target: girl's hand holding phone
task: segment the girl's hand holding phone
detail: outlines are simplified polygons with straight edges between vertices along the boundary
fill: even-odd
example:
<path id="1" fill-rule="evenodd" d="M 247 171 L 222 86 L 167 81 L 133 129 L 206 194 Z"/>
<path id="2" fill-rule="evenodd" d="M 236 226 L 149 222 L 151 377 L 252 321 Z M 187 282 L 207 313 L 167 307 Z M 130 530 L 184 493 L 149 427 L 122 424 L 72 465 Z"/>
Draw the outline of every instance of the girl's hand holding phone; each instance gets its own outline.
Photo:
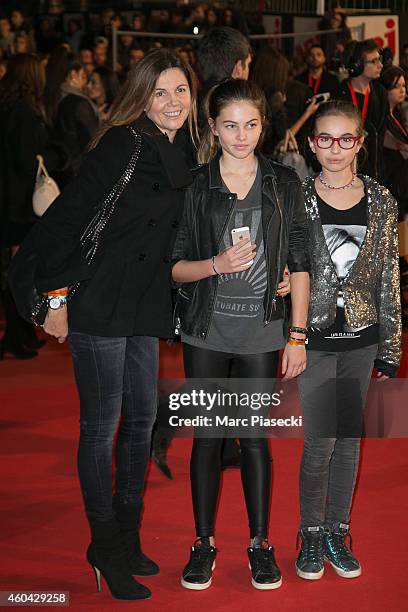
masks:
<path id="1" fill-rule="evenodd" d="M 251 265 L 256 255 L 256 244 L 250 244 L 249 238 L 238 242 L 236 245 L 229 247 L 223 251 L 214 258 L 214 262 L 215 268 L 219 274 L 226 273 L 242 272 Z"/>

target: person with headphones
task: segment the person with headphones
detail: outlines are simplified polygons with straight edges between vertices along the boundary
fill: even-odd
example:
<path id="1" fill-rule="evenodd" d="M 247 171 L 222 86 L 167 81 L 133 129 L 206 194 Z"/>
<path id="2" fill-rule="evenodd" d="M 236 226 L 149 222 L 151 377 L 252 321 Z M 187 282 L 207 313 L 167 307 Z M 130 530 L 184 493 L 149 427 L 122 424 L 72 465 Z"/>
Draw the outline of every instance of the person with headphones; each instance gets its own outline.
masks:
<path id="1" fill-rule="evenodd" d="M 383 65 L 382 61 L 381 50 L 374 39 L 368 39 L 360 42 L 353 41 L 346 50 L 346 67 L 349 72 L 349 78 L 343 81 L 335 95 L 339 99 L 351 101 L 354 107 L 360 109 L 366 134 L 365 145 L 368 155 L 358 157 L 359 171 L 377 180 L 382 184 L 384 172 L 383 148 L 388 110 L 388 103 L 386 91 L 379 81 Z"/>

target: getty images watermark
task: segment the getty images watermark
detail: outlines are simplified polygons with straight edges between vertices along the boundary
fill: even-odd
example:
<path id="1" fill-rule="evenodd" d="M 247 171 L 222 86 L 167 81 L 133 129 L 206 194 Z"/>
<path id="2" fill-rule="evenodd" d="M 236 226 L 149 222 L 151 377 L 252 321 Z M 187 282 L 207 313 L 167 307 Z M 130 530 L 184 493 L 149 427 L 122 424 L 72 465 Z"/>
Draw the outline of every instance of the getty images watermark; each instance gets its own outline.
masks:
<path id="1" fill-rule="evenodd" d="M 168 422 L 171 427 L 204 427 L 211 428 L 215 427 L 226 428 L 281 427 L 302 427 L 302 416 L 292 415 L 286 418 L 268 417 L 258 412 L 264 409 L 270 409 L 281 405 L 281 394 L 283 390 L 274 393 L 262 392 L 231 392 L 218 389 L 214 392 L 209 392 L 202 389 L 193 389 L 187 392 L 169 393 L 169 410 L 174 412 L 183 409 L 193 409 L 197 408 L 209 412 L 214 411 L 222 412 L 213 416 L 206 414 L 198 414 L 189 417 L 176 414 L 170 416 Z M 238 413 L 234 416 L 225 413 L 226 409 L 235 409 Z M 248 413 L 248 409 L 258 414 L 249 414 L 243 416 L 242 412 Z"/>
<path id="2" fill-rule="evenodd" d="M 408 437 L 408 379 L 396 379 L 381 383 L 372 379 L 366 401 L 362 410 L 359 381 L 351 378 L 343 388 L 342 395 L 338 396 L 336 379 L 327 381 L 324 389 L 328 399 L 320 413 L 314 414 L 313 425 L 303 417 L 298 384 L 297 380 L 285 381 L 274 379 L 221 379 L 162 379 L 159 383 L 159 406 L 157 418 L 157 426 L 171 437 L 251 437 L 304 438 L 306 424 L 308 433 L 322 437 L 351 437 L 400 438 Z M 317 379 L 316 390 L 320 383 Z"/>
<path id="3" fill-rule="evenodd" d="M 197 437 L 263 437 L 270 436 L 283 429 L 292 430 L 288 437 L 301 437 L 303 424 L 300 410 L 289 412 L 283 407 L 286 391 L 273 379 L 190 379 L 179 384 L 168 380 L 167 389 L 161 380 L 161 397 L 159 405 L 158 418 L 159 427 L 169 429 L 169 434 L 184 437 L 193 434 Z"/>

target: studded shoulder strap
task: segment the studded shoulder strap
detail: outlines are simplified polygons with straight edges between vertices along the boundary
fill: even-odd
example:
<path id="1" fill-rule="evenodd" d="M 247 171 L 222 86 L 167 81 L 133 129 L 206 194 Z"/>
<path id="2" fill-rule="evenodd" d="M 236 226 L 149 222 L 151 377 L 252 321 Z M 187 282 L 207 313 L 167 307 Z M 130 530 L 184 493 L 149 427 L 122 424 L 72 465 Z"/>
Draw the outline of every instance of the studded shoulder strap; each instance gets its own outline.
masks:
<path id="1" fill-rule="evenodd" d="M 141 133 L 131 126 L 127 126 L 131 133 L 134 139 L 134 149 L 124 171 L 118 181 L 111 189 L 101 204 L 96 214 L 89 223 L 83 232 L 80 238 L 80 243 L 82 244 L 84 257 L 89 265 L 92 262 L 99 247 L 102 234 L 115 209 L 116 204 L 132 177 L 140 154 L 142 142 Z M 69 292 L 69 298 L 75 293 L 80 283 L 78 283 L 70 287 Z"/>

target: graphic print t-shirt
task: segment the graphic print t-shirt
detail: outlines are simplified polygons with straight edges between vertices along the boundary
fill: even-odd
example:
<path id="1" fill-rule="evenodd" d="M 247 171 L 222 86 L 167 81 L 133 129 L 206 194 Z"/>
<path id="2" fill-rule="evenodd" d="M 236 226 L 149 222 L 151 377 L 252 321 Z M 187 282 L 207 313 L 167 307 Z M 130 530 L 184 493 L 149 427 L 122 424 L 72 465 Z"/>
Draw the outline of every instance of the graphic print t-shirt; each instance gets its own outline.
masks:
<path id="1" fill-rule="evenodd" d="M 316 193 L 320 217 L 327 246 L 338 277 L 340 281 L 346 278 L 352 267 L 358 255 L 366 234 L 367 226 L 367 204 L 365 195 L 355 206 L 347 210 L 338 210 L 327 204 Z M 343 351 L 363 347 L 378 342 L 378 324 L 358 329 L 353 329 L 348 326 L 345 316 L 344 300 L 341 292 L 338 292 L 336 318 L 334 324 L 326 329 L 310 328 L 308 334 L 308 350 Z"/>
<path id="2" fill-rule="evenodd" d="M 218 287 L 212 320 L 208 334 L 205 340 L 182 334 L 182 341 L 206 349 L 243 354 L 248 354 L 274 351 L 284 347 L 283 320 L 272 321 L 265 327 L 264 322 L 264 313 L 263 302 L 267 284 L 267 271 L 263 240 L 261 199 L 262 195 L 262 176 L 258 165 L 257 177 L 244 200 L 237 200 L 219 248 L 219 253 L 232 245 L 231 230 L 246 226 L 250 228 L 251 242 L 257 245 L 256 256 L 252 265 L 242 272 L 220 275 L 218 279 Z M 228 193 L 228 187 L 223 187 Z"/>

